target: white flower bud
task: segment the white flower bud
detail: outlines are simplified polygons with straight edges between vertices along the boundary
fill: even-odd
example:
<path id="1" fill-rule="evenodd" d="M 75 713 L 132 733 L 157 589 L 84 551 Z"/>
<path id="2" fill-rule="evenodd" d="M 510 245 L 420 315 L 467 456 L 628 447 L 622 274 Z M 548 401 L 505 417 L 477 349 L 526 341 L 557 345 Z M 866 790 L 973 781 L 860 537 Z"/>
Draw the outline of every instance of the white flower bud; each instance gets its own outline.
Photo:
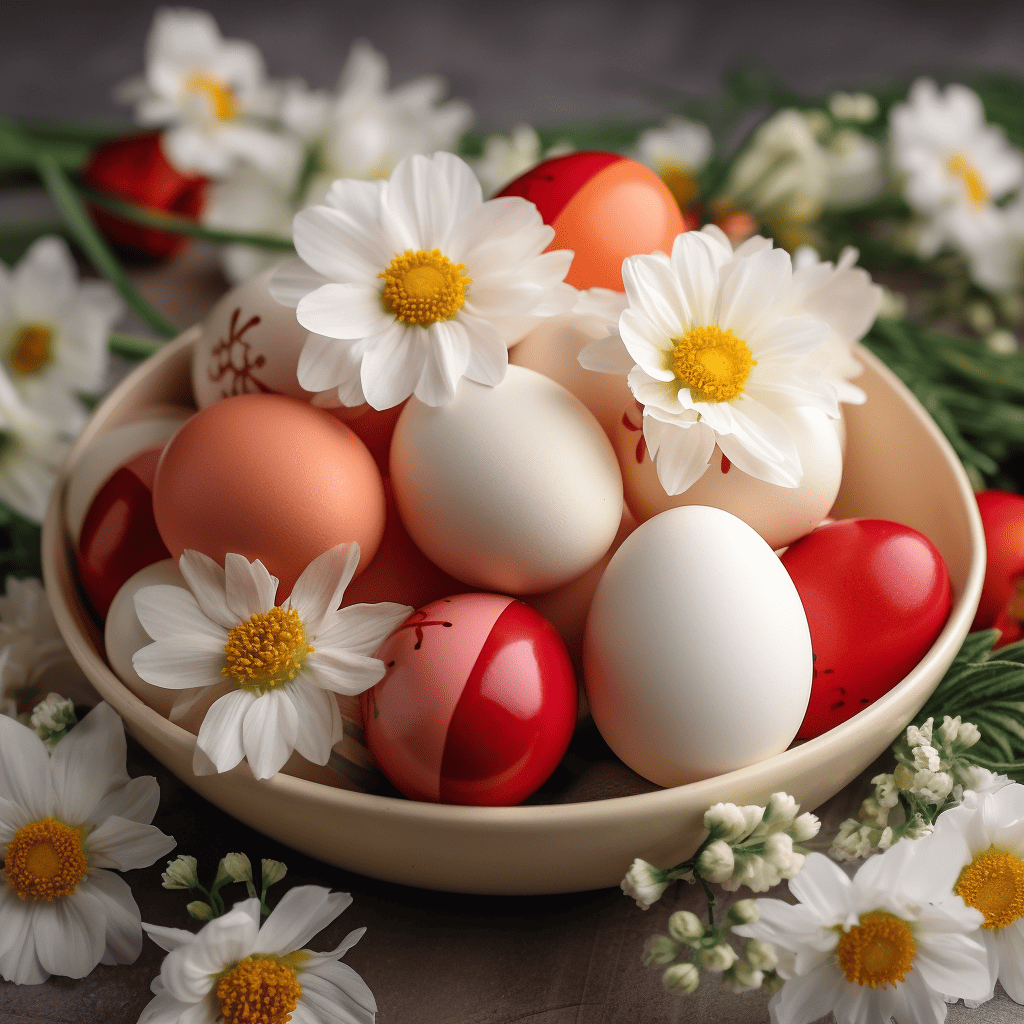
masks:
<path id="1" fill-rule="evenodd" d="M 896 768 L 893 774 L 894 782 L 897 788 L 901 791 L 909 790 L 912 787 L 914 778 L 914 771 L 904 764 L 899 764 Z"/>
<path id="2" fill-rule="evenodd" d="M 243 853 L 229 853 L 222 858 L 221 865 L 225 873 L 235 882 L 252 882 L 252 868 L 248 857 Z"/>
<path id="3" fill-rule="evenodd" d="M 767 942 L 756 939 L 749 939 L 743 954 L 744 959 L 753 967 L 763 971 L 774 970 L 778 962 L 778 958 L 774 946 Z"/>
<path id="4" fill-rule="evenodd" d="M 756 806 L 757 816 L 755 821 L 751 821 L 750 807 L 740 807 L 731 803 L 719 803 L 706 810 L 704 817 L 704 825 L 711 836 L 729 843 L 735 842 L 746 836 L 761 819 L 763 809 Z"/>
<path id="5" fill-rule="evenodd" d="M 875 799 L 882 808 L 891 809 L 899 803 L 899 788 L 893 775 L 883 774 L 875 777 L 870 781 L 876 786 Z"/>
<path id="6" fill-rule="evenodd" d="M 697 868 L 703 877 L 708 881 L 721 883 L 729 879 L 733 872 L 735 861 L 733 850 L 725 841 L 719 839 L 712 842 L 703 850 L 697 861 Z"/>
<path id="7" fill-rule="evenodd" d="M 797 817 L 789 831 L 794 841 L 798 843 L 806 842 L 816 836 L 820 832 L 821 823 L 817 816 L 809 812 L 805 812 Z"/>
<path id="8" fill-rule="evenodd" d="M 647 940 L 645 949 L 646 955 L 646 965 L 653 966 L 668 964 L 675 960 L 679 952 L 679 945 L 668 936 L 654 935 Z"/>
<path id="9" fill-rule="evenodd" d="M 792 837 L 786 833 L 773 833 L 765 839 L 765 859 L 782 873 L 787 870 L 794 857 Z"/>
<path id="10" fill-rule="evenodd" d="M 916 773 L 913 786 L 911 792 L 928 803 L 938 805 L 943 803 L 950 793 L 954 784 L 953 779 L 947 773 L 931 771 L 924 769 Z"/>
<path id="11" fill-rule="evenodd" d="M 197 872 L 197 861 L 195 857 L 184 855 L 180 855 L 175 859 L 167 862 L 167 868 L 162 874 L 162 887 L 169 889 L 190 889 L 200 887 Z"/>
<path id="12" fill-rule="evenodd" d="M 287 872 L 286 865 L 282 862 L 264 858 L 261 862 L 261 868 L 262 874 L 261 879 L 263 888 L 268 888 L 284 878 Z"/>
<path id="13" fill-rule="evenodd" d="M 781 881 L 781 876 L 776 865 L 758 854 L 746 854 L 738 857 L 731 877 L 721 882 L 722 888 L 730 892 L 735 891 L 745 885 L 755 892 L 765 892 Z"/>
<path id="14" fill-rule="evenodd" d="M 773 973 L 766 974 L 762 982 L 761 991 L 768 995 L 773 995 L 781 990 L 785 982 L 777 973 Z"/>
<path id="15" fill-rule="evenodd" d="M 784 792 L 777 792 L 770 795 L 763 819 L 772 830 L 782 830 L 788 827 L 795 819 L 799 811 L 799 805 L 792 796 Z"/>
<path id="16" fill-rule="evenodd" d="M 666 872 L 637 857 L 619 886 L 623 893 L 633 898 L 641 910 L 647 910 L 655 902 L 659 900 L 670 883 L 666 878 Z"/>
<path id="17" fill-rule="evenodd" d="M 690 994 L 697 990 L 699 983 L 699 970 L 692 964 L 687 962 L 672 965 L 665 970 L 662 976 L 662 980 L 666 989 Z"/>
<path id="18" fill-rule="evenodd" d="M 696 953 L 696 957 L 701 967 L 716 973 L 720 973 L 732 967 L 738 958 L 736 953 L 730 945 L 723 943 L 700 950 Z"/>
<path id="19" fill-rule="evenodd" d="M 957 743 L 962 749 L 966 749 L 972 746 L 981 739 L 981 732 L 975 724 L 967 722 L 960 725 L 957 737 Z"/>
<path id="20" fill-rule="evenodd" d="M 734 925 L 748 924 L 757 922 L 761 917 L 755 899 L 741 899 L 734 903 L 729 909 L 726 916 L 727 923 Z"/>
<path id="21" fill-rule="evenodd" d="M 910 725 L 906 731 L 906 740 L 908 745 L 912 748 L 920 746 L 930 746 L 932 739 L 933 720 L 930 718 L 920 727 Z"/>
<path id="22" fill-rule="evenodd" d="M 855 860 L 867 857 L 874 851 L 876 830 L 867 825 L 863 825 L 853 819 L 848 819 L 842 823 L 829 851 L 830 856 L 834 859 L 841 862 Z"/>
<path id="23" fill-rule="evenodd" d="M 953 718 L 947 715 L 943 717 L 943 721 L 937 731 L 940 744 L 948 746 L 956 741 L 961 723 L 960 715 Z"/>
<path id="24" fill-rule="evenodd" d="M 919 771 L 924 770 L 932 772 L 938 772 L 941 767 L 941 760 L 937 751 L 934 747 L 923 745 L 914 748 L 913 752 L 914 758 L 914 768 Z"/>
<path id="25" fill-rule="evenodd" d="M 885 827 L 877 841 L 877 849 L 880 851 L 886 851 L 892 844 L 894 836 L 894 832 L 893 827 Z"/>
<path id="26" fill-rule="evenodd" d="M 680 942 L 685 942 L 701 938 L 704 933 L 704 925 L 697 915 L 691 912 L 683 910 L 675 912 L 671 915 L 668 921 L 669 934 L 674 939 Z"/>
<path id="27" fill-rule="evenodd" d="M 887 822 L 889 813 L 888 809 L 880 805 L 879 801 L 874 797 L 868 797 L 863 802 L 859 814 L 859 818 L 864 822 L 868 824 L 880 827 L 884 827 Z"/>
<path id="28" fill-rule="evenodd" d="M 1004 328 L 998 328 L 985 335 L 984 340 L 985 347 L 991 352 L 1001 355 L 1011 355 L 1019 352 L 1020 346 L 1014 333 Z"/>
<path id="29" fill-rule="evenodd" d="M 205 901 L 193 901 L 187 905 L 186 909 L 190 916 L 196 920 L 207 921 L 212 920 L 214 916 L 212 908 Z"/>
<path id="30" fill-rule="evenodd" d="M 762 971 L 753 967 L 741 958 L 723 974 L 723 987 L 735 994 L 759 989 L 763 979 Z"/>
<path id="31" fill-rule="evenodd" d="M 877 100 L 872 95 L 865 93 L 854 93 L 836 92 L 829 97 L 828 104 L 830 112 L 839 120 L 869 122 L 877 118 L 879 110 Z"/>
<path id="32" fill-rule="evenodd" d="M 73 702 L 57 693 L 51 691 L 45 699 L 35 706 L 31 714 L 30 721 L 31 727 L 42 740 L 53 747 L 77 722 Z"/>

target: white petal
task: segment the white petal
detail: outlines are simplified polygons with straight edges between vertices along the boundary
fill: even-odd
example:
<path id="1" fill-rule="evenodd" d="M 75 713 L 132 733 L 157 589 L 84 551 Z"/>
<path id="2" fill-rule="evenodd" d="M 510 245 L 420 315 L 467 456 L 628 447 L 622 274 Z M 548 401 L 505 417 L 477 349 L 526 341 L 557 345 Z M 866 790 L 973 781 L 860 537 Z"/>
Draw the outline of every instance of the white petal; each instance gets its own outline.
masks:
<path id="1" fill-rule="evenodd" d="M 387 332 L 377 337 L 374 344 L 363 357 L 360 369 L 360 382 L 367 402 L 378 411 L 394 407 L 412 395 L 420 378 L 427 355 L 428 338 L 426 330 L 420 327 L 408 327 L 395 323 Z"/>
<path id="2" fill-rule="evenodd" d="M 35 820 L 42 819 L 51 813 L 53 808 L 53 792 L 50 777 L 49 757 L 45 747 L 33 730 L 6 716 L 0 716 L 0 794 L 22 807 Z"/>
<path id="3" fill-rule="evenodd" d="M 370 989 L 354 970 L 346 964 L 331 961 L 317 965 L 315 969 L 302 973 L 303 1000 L 319 1014 L 319 1020 L 325 1024 L 373 1024 L 377 1005 Z"/>
<path id="4" fill-rule="evenodd" d="M 667 494 L 672 495 L 683 493 L 707 471 L 715 445 L 715 433 L 702 422 L 670 424 L 662 422 L 655 417 L 644 416 L 644 437 L 655 463 L 659 481 Z"/>
<path id="5" fill-rule="evenodd" d="M 352 897 L 346 893 L 334 893 L 320 886 L 307 885 L 294 887 L 286 892 L 261 927 L 252 952 L 273 953 L 287 953 L 304 948 L 317 934 L 333 922 L 352 902 Z"/>
<path id="6" fill-rule="evenodd" d="M 426 405 L 435 406 L 448 404 L 454 398 L 456 386 L 468 364 L 470 356 L 470 341 L 465 328 L 457 321 L 433 323 L 427 329 L 428 340 L 423 368 L 414 391 L 415 396 Z"/>
<path id="7" fill-rule="evenodd" d="M 374 284 L 336 283 L 330 282 L 303 297 L 296 310 L 298 322 L 310 332 L 334 339 L 356 340 L 382 334 L 397 318 L 383 308 L 381 297 L 381 288 Z"/>
<path id="8" fill-rule="evenodd" d="M 317 636 L 317 649 L 343 648 L 355 654 L 373 656 L 388 635 L 413 613 L 413 607 L 390 602 L 380 602 L 373 604 L 356 604 L 340 609 L 326 620 Z"/>
<path id="9" fill-rule="evenodd" d="M 250 563 L 244 556 L 229 552 L 225 558 L 226 600 L 228 607 L 238 623 L 248 622 L 253 615 L 263 614 L 275 607 L 278 579 L 272 576 L 260 560 Z"/>
<path id="10" fill-rule="evenodd" d="M 95 707 L 54 749 L 49 760 L 55 796 L 54 811 L 60 819 L 77 825 L 89 821 L 96 806 L 107 794 L 126 785 L 130 781 L 125 768 L 127 749 L 123 724 L 114 709 L 104 702 Z"/>
<path id="11" fill-rule="evenodd" d="M 463 311 L 459 317 L 459 322 L 468 334 L 470 341 L 469 359 L 463 372 L 467 379 L 489 386 L 496 386 L 504 379 L 508 365 L 508 348 L 496 326 L 490 322 L 476 318 Z"/>
<path id="12" fill-rule="evenodd" d="M 207 755 L 217 772 L 227 771 L 239 763 L 245 755 L 242 739 L 243 721 L 248 710 L 257 700 L 255 695 L 245 690 L 238 690 L 224 696 L 214 703 L 203 719 L 197 739 L 197 748 Z"/>
<path id="13" fill-rule="evenodd" d="M 298 723 L 295 748 L 300 755 L 315 764 L 323 765 L 328 762 L 332 748 L 343 734 L 343 724 L 337 702 L 331 693 L 310 684 L 301 677 L 289 689 L 289 695 L 298 716 Z"/>
<path id="14" fill-rule="evenodd" d="M 313 270 L 301 259 L 293 258 L 284 262 L 275 270 L 268 283 L 268 290 L 273 298 L 283 305 L 295 308 L 303 297 L 329 281 L 325 276 Z"/>
<path id="15" fill-rule="evenodd" d="M 155 826 L 114 816 L 110 816 L 88 836 L 87 845 L 97 867 L 125 871 L 148 866 L 175 848 L 176 841 Z"/>
<path id="16" fill-rule="evenodd" d="M 160 926 L 143 923 L 142 927 L 150 938 L 165 951 L 173 950 L 192 941 L 194 937 L 194 933 L 185 929 Z"/>
<path id="17" fill-rule="evenodd" d="M 720 242 L 705 233 L 689 231 L 676 237 L 670 262 L 679 282 L 679 289 L 690 315 L 686 326 L 706 326 L 717 322 L 717 303 L 719 287 L 719 270 L 732 256 Z"/>
<path id="18" fill-rule="evenodd" d="M 851 886 L 849 877 L 829 858 L 819 855 L 807 856 L 801 871 L 790 882 L 790 890 L 800 902 L 815 908 L 824 922 L 841 922 L 848 912 L 849 904 L 848 897 Z"/>
<path id="19" fill-rule="evenodd" d="M 85 887 L 80 887 L 72 896 L 50 902 L 36 901 L 32 930 L 37 955 L 42 968 L 50 973 L 73 978 L 84 978 L 100 962 L 105 950 L 105 930 L 106 917 L 103 904 L 98 896 L 88 892 Z"/>
<path id="20" fill-rule="evenodd" d="M 379 208 L 384 183 L 344 179 L 334 183 L 328 196 L 329 205 L 308 207 L 296 214 L 293 226 L 294 243 L 299 256 L 305 263 L 330 281 L 369 284 L 374 282 L 377 275 L 386 269 L 392 257 L 386 236 L 381 227 Z"/>
<path id="21" fill-rule="evenodd" d="M 605 338 L 599 339 L 589 344 L 580 351 L 578 358 L 580 365 L 586 369 L 599 372 L 618 374 L 628 374 L 636 363 L 617 332 Z"/>
<path id="22" fill-rule="evenodd" d="M 218 1009 L 211 1009 L 211 1017 L 210 1021 L 195 1022 L 191 1020 L 185 1021 L 184 1014 L 199 1004 L 186 1004 L 176 999 L 165 991 L 160 990 L 143 1010 L 136 1024 L 212 1024 L 219 1014 Z"/>
<path id="23" fill-rule="evenodd" d="M 815 1021 L 829 1013 L 835 1007 L 837 998 L 842 990 L 843 977 L 836 966 L 826 962 L 807 975 L 788 979 L 777 997 L 777 1013 L 780 1020 L 808 1022 Z"/>
<path id="24" fill-rule="evenodd" d="M 782 296 L 787 294 L 791 277 L 791 258 L 784 249 L 772 249 L 756 253 L 748 257 L 735 259 L 728 267 L 729 273 L 723 269 L 717 322 L 723 330 L 732 330 L 737 337 L 745 340 L 779 303 Z"/>
<path id="25" fill-rule="evenodd" d="M 179 559 L 179 568 L 204 614 L 220 625 L 229 630 L 239 623 L 237 618 L 233 616 L 226 602 L 226 579 L 224 569 L 211 558 L 200 552 L 186 549 Z"/>
<path id="26" fill-rule="evenodd" d="M 313 638 L 317 637 L 326 614 L 337 609 L 341 602 L 346 588 L 354 575 L 360 559 L 360 550 L 357 542 L 336 545 L 316 558 L 303 570 L 293 588 L 287 604 L 298 613 L 308 637 Z"/>
<path id="27" fill-rule="evenodd" d="M 314 334 L 309 334 L 298 359 L 297 375 L 301 387 L 309 391 L 322 392 L 339 388 L 338 397 L 346 405 L 362 405 L 363 397 L 359 380 L 361 363 L 364 355 L 377 342 L 375 337 L 353 341 L 343 341 Z M 342 389 L 356 391 L 351 400 L 342 393 Z"/>
<path id="28" fill-rule="evenodd" d="M 312 685 L 344 695 L 356 695 L 368 689 L 382 678 L 385 672 L 384 663 L 377 659 L 354 654 L 345 650 L 330 648 L 319 648 L 306 658 L 304 673 Z"/>
<path id="29" fill-rule="evenodd" d="M 732 425 L 730 433 L 718 432 L 718 444 L 730 461 L 745 473 L 768 482 L 790 487 L 798 486 L 803 472 L 798 452 L 788 428 L 780 417 L 763 405 L 750 399 L 731 404 Z"/>
<path id="30" fill-rule="evenodd" d="M 106 916 L 105 951 L 101 961 L 106 964 L 133 964 L 142 950 L 143 938 L 140 912 L 132 894 L 131 888 L 125 880 L 106 870 L 91 870 L 88 877 L 88 886 L 103 904 Z"/>
<path id="31" fill-rule="evenodd" d="M 113 815 L 145 824 L 150 824 L 158 808 L 160 797 L 159 782 L 152 776 L 143 776 L 131 779 L 127 784 L 109 792 L 95 807 L 91 816 L 94 822 L 101 823 L 109 816 Z"/>
<path id="32" fill-rule="evenodd" d="M 298 725 L 298 714 L 286 690 L 277 689 L 262 695 L 251 704 L 245 714 L 242 726 L 242 741 L 250 768 L 257 779 L 269 778 L 279 772 L 295 748 Z"/>
<path id="33" fill-rule="evenodd" d="M 22 901 L 5 883 L 0 888 L 0 920 L 4 921 L 0 932 L 0 977 L 15 984 L 40 984 L 50 975 L 41 965 L 37 956 L 33 932 L 33 920 L 35 916 L 35 901 Z"/>
<path id="34" fill-rule="evenodd" d="M 222 680 L 221 671 L 225 664 L 224 640 L 216 641 L 196 635 L 187 638 L 188 646 L 182 646 L 182 638 L 161 640 L 139 650 L 133 657 L 133 666 L 140 677 L 151 684 L 169 688 L 182 689 L 218 684 Z"/>
<path id="35" fill-rule="evenodd" d="M 224 628 L 204 614 L 192 593 L 181 587 L 166 585 L 156 585 L 141 588 L 135 595 L 135 609 L 140 623 L 153 640 L 167 639 L 190 634 L 200 634 L 219 640 L 222 644 L 227 640 Z"/>

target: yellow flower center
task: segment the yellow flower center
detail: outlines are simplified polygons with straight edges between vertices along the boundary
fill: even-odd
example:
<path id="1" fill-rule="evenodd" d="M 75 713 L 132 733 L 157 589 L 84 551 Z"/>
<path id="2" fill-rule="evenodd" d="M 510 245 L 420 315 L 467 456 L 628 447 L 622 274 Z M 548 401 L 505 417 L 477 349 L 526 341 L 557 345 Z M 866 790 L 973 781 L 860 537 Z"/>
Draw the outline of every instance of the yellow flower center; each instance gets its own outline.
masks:
<path id="1" fill-rule="evenodd" d="M 961 153 L 954 153 L 947 158 L 946 165 L 949 172 L 962 180 L 972 203 L 977 206 L 982 205 L 988 201 L 989 193 L 985 183 L 970 162 Z"/>
<path id="2" fill-rule="evenodd" d="M 225 647 L 226 666 L 220 671 L 224 677 L 233 677 L 242 688 L 260 693 L 264 693 L 292 682 L 303 668 L 306 656 L 314 651 L 307 639 L 303 625 L 296 609 L 276 607 L 267 612 L 253 614 L 249 620 L 230 629 Z"/>
<path id="3" fill-rule="evenodd" d="M 51 360 L 52 352 L 52 333 L 49 328 L 39 324 L 25 324 L 18 329 L 14 336 L 10 351 L 10 363 L 14 372 L 24 376 L 36 373 Z"/>
<path id="4" fill-rule="evenodd" d="M 425 326 L 454 318 L 464 304 L 466 287 L 473 280 L 464 274 L 465 264 L 454 264 L 437 249 L 429 251 L 414 251 L 409 249 L 402 255 L 396 255 L 386 270 L 378 275 L 386 281 L 382 297 L 385 307 L 401 322 L 408 325 Z"/>
<path id="5" fill-rule="evenodd" d="M 674 197 L 680 207 L 685 210 L 697 197 L 699 193 L 699 184 L 693 173 L 685 165 L 665 164 L 659 170 L 659 175 Z"/>
<path id="6" fill-rule="evenodd" d="M 979 910 L 984 914 L 985 919 L 982 928 L 998 931 L 1024 916 L 1024 859 L 993 846 L 987 850 L 975 856 L 970 864 L 963 869 L 953 890 L 966 904 Z"/>
<path id="7" fill-rule="evenodd" d="M 752 368 L 756 363 L 749 348 L 744 341 L 734 336 L 731 330 L 723 331 L 716 325 L 702 327 L 694 327 L 683 337 L 675 339 L 671 359 L 671 368 L 680 382 L 689 388 L 694 401 L 718 403 L 730 401 L 741 395 Z"/>
<path id="8" fill-rule="evenodd" d="M 4 863 L 7 882 L 15 893 L 23 900 L 32 899 L 49 901 L 72 894 L 88 871 L 88 863 L 83 849 L 81 831 L 51 817 L 48 817 L 20 828 L 9 843 Z"/>
<path id="9" fill-rule="evenodd" d="M 220 977 L 215 990 L 220 1012 L 226 1024 L 287 1024 L 302 994 L 295 967 L 307 957 L 302 951 L 283 957 L 255 954 L 240 961 Z"/>
<path id="10" fill-rule="evenodd" d="M 909 924 L 903 920 L 883 911 L 875 911 L 859 917 L 859 924 L 843 934 L 836 949 L 836 955 L 847 980 L 852 983 L 873 988 L 902 982 L 912 967 L 916 952 L 916 945 Z"/>
<path id="11" fill-rule="evenodd" d="M 196 73 L 190 76 L 186 84 L 186 92 L 190 95 L 202 95 L 208 100 L 212 111 L 216 118 L 223 121 L 233 120 L 238 115 L 238 108 L 234 93 L 230 87 L 220 80 L 212 76 L 201 73 Z"/>

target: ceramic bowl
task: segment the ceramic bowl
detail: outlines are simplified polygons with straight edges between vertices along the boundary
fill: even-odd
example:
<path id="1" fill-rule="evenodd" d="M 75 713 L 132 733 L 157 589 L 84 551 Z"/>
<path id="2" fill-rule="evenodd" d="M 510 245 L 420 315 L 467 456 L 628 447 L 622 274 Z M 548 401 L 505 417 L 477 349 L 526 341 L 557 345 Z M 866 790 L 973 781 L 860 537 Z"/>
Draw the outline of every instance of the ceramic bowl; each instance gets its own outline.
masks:
<path id="1" fill-rule="evenodd" d="M 789 791 L 806 811 L 816 808 L 852 780 L 888 747 L 933 691 L 969 630 L 982 587 L 985 557 L 984 536 L 970 484 L 951 447 L 915 398 L 881 362 L 862 351 L 866 370 L 858 382 L 869 395 L 866 405 L 846 407 L 849 441 L 843 483 L 833 515 L 889 518 L 916 528 L 929 537 L 943 554 L 952 577 L 955 605 L 945 628 L 921 662 L 888 694 L 832 731 L 747 768 L 681 787 L 588 802 L 502 807 L 475 807 L 432 804 L 339 789 L 282 774 L 259 782 L 243 764 L 224 774 L 196 777 L 191 772 L 195 737 L 159 715 L 126 689 L 104 661 L 102 639 L 76 583 L 71 552 L 61 529 L 64 481 L 88 445 L 141 407 L 168 402 L 190 404 L 190 352 L 198 332 L 194 327 L 142 364 L 100 405 L 69 456 L 49 509 L 42 540 L 45 583 L 57 621 L 70 650 L 100 694 L 119 712 L 133 736 L 183 781 L 224 811 L 287 845 L 331 864 L 384 880 L 441 890 L 488 894 L 544 894 L 616 886 L 636 856 L 666 867 L 690 856 L 703 836 L 702 817 L 714 802 L 763 803 L 773 791 Z"/>

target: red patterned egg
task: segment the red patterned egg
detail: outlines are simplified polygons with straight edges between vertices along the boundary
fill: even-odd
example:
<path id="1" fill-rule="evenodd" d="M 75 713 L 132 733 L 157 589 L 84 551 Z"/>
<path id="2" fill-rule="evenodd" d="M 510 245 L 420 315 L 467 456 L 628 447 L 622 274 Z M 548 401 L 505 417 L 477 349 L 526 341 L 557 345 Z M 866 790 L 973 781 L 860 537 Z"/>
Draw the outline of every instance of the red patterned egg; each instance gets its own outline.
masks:
<path id="1" fill-rule="evenodd" d="M 825 524 L 789 546 L 781 558 L 797 589 L 808 620 L 815 661 L 811 697 L 797 738 L 810 739 L 843 722 L 886 693 L 906 676 L 935 642 L 951 611 L 952 599 L 948 570 L 938 549 L 926 536 L 911 528 L 888 520 L 850 519 Z"/>
<path id="2" fill-rule="evenodd" d="M 386 640 L 376 655 L 387 667 L 385 678 L 363 694 L 363 720 L 368 748 L 387 778 L 407 797 L 423 801 L 476 805 L 511 805 L 520 803 L 544 783 L 566 752 L 576 723 L 577 688 L 568 654 L 558 633 L 539 613 L 513 598 L 491 594 L 462 594 L 438 600 L 417 611 Z"/>
<path id="3" fill-rule="evenodd" d="M 575 255 L 565 282 L 579 289 L 598 287 L 622 290 L 621 268 L 624 257 L 657 251 L 670 252 L 675 237 L 685 229 L 682 215 L 673 194 L 657 174 L 640 163 L 615 153 L 586 151 L 545 160 L 505 187 L 498 195 L 523 197 L 536 205 L 544 221 L 555 229 L 555 237 L 548 249 L 572 249 Z"/>

